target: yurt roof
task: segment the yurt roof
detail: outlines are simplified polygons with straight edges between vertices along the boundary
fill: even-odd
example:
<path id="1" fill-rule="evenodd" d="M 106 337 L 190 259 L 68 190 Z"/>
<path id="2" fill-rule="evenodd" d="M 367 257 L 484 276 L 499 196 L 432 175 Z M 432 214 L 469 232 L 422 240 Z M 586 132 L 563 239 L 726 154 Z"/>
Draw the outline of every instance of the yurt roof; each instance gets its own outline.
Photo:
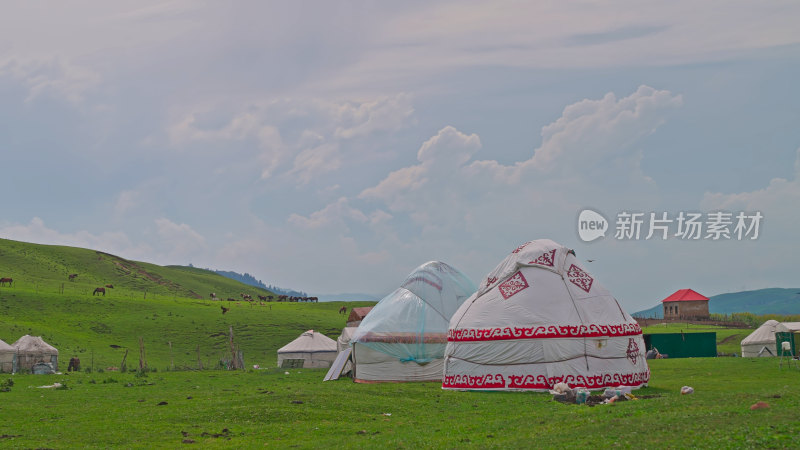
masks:
<path id="1" fill-rule="evenodd" d="M 45 353 L 58 354 L 58 350 L 44 341 L 41 337 L 26 335 L 16 341 L 12 346 L 20 352 L 41 353 Z"/>
<path id="2" fill-rule="evenodd" d="M 10 352 L 12 353 L 16 351 L 14 347 L 1 340 L 0 341 L 0 352 L 6 353 Z"/>
<path id="3" fill-rule="evenodd" d="M 800 331 L 800 322 L 780 322 L 776 327 L 776 331 L 789 332 L 795 332 Z"/>
<path id="4" fill-rule="evenodd" d="M 353 307 L 347 320 L 348 322 L 357 321 L 363 320 L 372 309 L 374 307 L 355 307 L 354 309 Z"/>
<path id="5" fill-rule="evenodd" d="M 775 342 L 775 330 L 779 322 L 775 320 L 768 320 L 762 324 L 762 325 L 741 341 L 741 345 L 755 344 Z"/>
<path id="6" fill-rule="evenodd" d="M 327 352 L 337 352 L 337 346 L 336 341 L 319 332 L 312 330 L 308 330 L 300 335 L 300 336 L 288 344 L 279 349 L 277 353 L 304 353 Z"/>

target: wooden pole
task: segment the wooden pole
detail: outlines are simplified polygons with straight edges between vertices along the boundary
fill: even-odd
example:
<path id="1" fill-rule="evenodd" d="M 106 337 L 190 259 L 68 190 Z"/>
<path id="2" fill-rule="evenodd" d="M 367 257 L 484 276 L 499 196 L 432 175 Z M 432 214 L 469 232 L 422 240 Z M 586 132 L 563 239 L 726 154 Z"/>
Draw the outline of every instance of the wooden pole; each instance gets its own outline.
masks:
<path id="1" fill-rule="evenodd" d="M 145 349 L 142 337 L 139 337 L 140 354 L 139 365 L 139 370 L 144 372 L 147 368 Z"/>
<path id="2" fill-rule="evenodd" d="M 126 350 L 121 363 L 120 368 L 120 372 L 122 373 L 126 372 L 127 368 L 126 367 L 126 360 L 128 353 L 129 349 L 126 348 Z"/>
<path id="3" fill-rule="evenodd" d="M 171 361 L 170 367 L 171 368 L 169 369 L 174 371 L 174 361 L 173 350 L 171 341 L 169 341 L 168 344 L 169 344 Z"/>

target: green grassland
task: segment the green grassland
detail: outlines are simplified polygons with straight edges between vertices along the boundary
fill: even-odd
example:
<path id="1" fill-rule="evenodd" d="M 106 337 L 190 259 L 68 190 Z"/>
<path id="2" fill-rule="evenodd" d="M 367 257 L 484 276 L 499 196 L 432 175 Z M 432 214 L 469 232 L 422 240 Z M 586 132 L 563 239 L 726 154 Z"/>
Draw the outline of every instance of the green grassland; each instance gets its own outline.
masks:
<path id="1" fill-rule="evenodd" d="M 345 324 L 346 316 L 338 313 L 341 302 L 315 303 L 253 302 L 241 301 L 240 294 L 273 295 L 268 292 L 202 269 L 174 266 L 163 267 L 147 263 L 129 261 L 109 254 L 78 248 L 32 244 L 0 239 L 0 277 L 13 277 L 13 286 L 0 287 L 0 339 L 12 343 L 25 334 L 40 336 L 59 349 L 62 366 L 73 356 L 80 358 L 83 366 L 93 368 L 119 367 L 127 350 L 127 367 L 138 367 L 140 354 L 139 339 L 143 341 L 147 366 L 156 369 L 215 367 L 221 359 L 230 358 L 229 329 L 233 329 L 235 345 L 242 351 L 247 364 L 275 365 L 276 350 L 310 328 L 336 339 Z M 114 284 L 104 296 L 92 295 L 94 287 Z M 220 299 L 233 298 L 239 301 L 213 301 L 201 293 L 215 292 Z M 348 307 L 375 304 L 353 301 Z M 70 273 L 79 273 L 74 282 L 67 281 Z M 222 315 L 222 307 L 229 310 Z"/>
<path id="2" fill-rule="evenodd" d="M 672 448 L 796 448 L 800 427 L 795 414 L 800 405 L 797 368 L 779 368 L 777 358 L 694 358 L 650 361 L 652 376 L 648 387 L 634 392 L 640 400 L 591 407 L 556 403 L 545 393 L 443 391 L 437 383 L 355 384 L 348 380 L 321 382 L 325 370 L 301 370 L 195 371 L 146 373 L 78 373 L 58 375 L 0 375 L 0 385 L 14 384 L 0 395 L 0 446 L 19 448 L 172 448 L 192 444 L 213 448 L 297 447 L 302 448 L 555 448 L 577 447 Z M 749 407 L 759 401 L 768 402 L 769 409 L 753 410 Z M 695 394 L 680 395 L 681 386 L 693 386 Z M 64 384 L 68 389 L 38 388 L 57 382 Z"/>
<path id="3" fill-rule="evenodd" d="M 106 295 L 115 298 L 183 298 L 208 299 L 212 291 L 221 299 L 233 298 L 241 299 L 240 294 L 245 293 L 252 295 L 274 295 L 271 292 L 235 281 L 207 270 L 182 266 L 160 266 L 144 262 L 131 261 L 107 253 L 79 248 L 36 244 L 0 239 L 0 277 L 14 279 L 14 288 L 41 293 L 57 293 L 78 296 L 91 295 L 95 288 L 111 284 L 115 289 L 107 289 Z M 69 274 L 79 274 L 73 281 L 69 281 Z"/>

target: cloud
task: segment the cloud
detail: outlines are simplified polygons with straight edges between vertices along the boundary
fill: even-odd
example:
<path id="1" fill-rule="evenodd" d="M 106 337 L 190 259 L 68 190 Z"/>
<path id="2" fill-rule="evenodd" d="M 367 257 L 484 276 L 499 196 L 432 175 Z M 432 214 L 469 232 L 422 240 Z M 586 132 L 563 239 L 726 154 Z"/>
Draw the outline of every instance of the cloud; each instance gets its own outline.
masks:
<path id="1" fill-rule="evenodd" d="M 393 133 L 413 123 L 413 109 L 408 95 L 402 93 L 363 101 L 332 101 L 319 98 L 309 99 L 283 99 L 234 105 L 218 104 L 199 106 L 189 112 L 178 114 L 167 128 L 168 140 L 174 148 L 191 148 L 196 144 L 215 145 L 214 149 L 227 143 L 255 142 L 259 150 L 254 163 L 260 167 L 262 179 L 270 178 L 282 171 L 298 184 L 305 184 L 326 173 L 335 172 L 362 159 L 354 140 L 382 133 Z"/>
<path id="2" fill-rule="evenodd" d="M 27 225 L 11 224 L 0 227 L 0 236 L 9 239 L 40 244 L 70 246 L 98 250 L 131 258 L 140 257 L 151 254 L 152 249 L 148 245 L 133 244 L 125 232 L 106 232 L 99 234 L 94 234 L 84 230 L 73 233 L 62 233 L 45 225 L 44 221 L 35 216 Z"/>
<path id="3" fill-rule="evenodd" d="M 206 241 L 204 237 L 195 231 L 188 224 L 177 224 L 163 217 L 155 220 L 156 232 L 159 238 L 161 244 L 166 251 L 168 256 L 177 260 L 181 258 L 189 258 L 195 255 L 204 253 L 206 249 Z"/>
<path id="4" fill-rule="evenodd" d="M 23 85 L 29 90 L 25 101 L 29 103 L 46 96 L 65 100 L 74 105 L 82 104 L 88 92 L 101 83 L 101 76 L 93 70 L 85 66 L 78 65 L 58 57 L 36 59 L 32 58 L 0 60 L 0 77 L 10 77 Z"/>
<path id="5" fill-rule="evenodd" d="M 788 236 L 796 236 L 798 223 L 800 225 L 800 211 L 797 207 L 800 202 L 800 149 L 797 149 L 795 158 L 793 178 L 774 178 L 763 188 L 747 192 L 733 193 L 705 192 L 700 206 L 709 211 L 726 211 L 736 213 L 743 211 L 750 214 L 760 212 L 764 215 L 763 224 L 764 229 L 761 235 L 762 241 L 781 241 Z"/>
<path id="6" fill-rule="evenodd" d="M 293 225 L 308 229 L 315 229 L 335 224 L 344 225 L 346 220 L 364 223 L 368 222 L 369 218 L 362 212 L 350 206 L 348 198 L 342 197 L 335 202 L 328 205 L 323 209 L 315 212 L 306 217 L 297 214 L 293 214 L 289 217 L 288 222 Z"/>

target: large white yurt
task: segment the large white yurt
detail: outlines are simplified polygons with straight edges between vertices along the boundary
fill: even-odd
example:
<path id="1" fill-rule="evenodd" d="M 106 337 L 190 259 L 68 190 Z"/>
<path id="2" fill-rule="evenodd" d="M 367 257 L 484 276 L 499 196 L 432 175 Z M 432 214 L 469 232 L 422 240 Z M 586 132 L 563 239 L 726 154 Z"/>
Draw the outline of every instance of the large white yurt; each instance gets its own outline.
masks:
<path id="1" fill-rule="evenodd" d="M 621 386 L 640 387 L 648 382 L 650 376 L 641 329 L 637 322 L 622 309 L 614 297 L 580 264 L 573 251 L 550 240 L 536 240 L 521 245 L 505 258 L 484 280 L 479 290 L 462 305 L 450 321 L 444 369 L 443 388 L 479 390 L 549 390 L 562 381 L 570 386 L 592 389 Z"/>
<path id="2" fill-rule="evenodd" d="M 302 368 L 329 368 L 338 355 L 336 341 L 320 333 L 313 330 L 308 330 L 300 335 L 300 336 L 277 351 L 278 361 L 278 366 L 283 368 L 285 360 L 303 360 Z"/>
<path id="3" fill-rule="evenodd" d="M 441 381 L 442 377 L 444 349 L 446 345 L 447 329 L 450 319 L 458 308 L 476 289 L 474 283 L 460 271 L 443 262 L 431 261 L 418 267 L 408 275 L 400 287 L 380 301 L 362 321 L 350 341 L 353 348 L 352 357 L 355 363 L 354 379 L 358 382 L 368 382 Z"/>
<path id="4" fill-rule="evenodd" d="M 35 336 L 25 335 L 12 344 L 17 352 L 17 370 L 31 370 L 35 364 L 40 362 L 49 363 L 52 367 L 54 371 L 58 371 L 58 350 L 44 341 L 41 337 Z"/>
<path id="5" fill-rule="evenodd" d="M 741 341 L 741 357 L 761 357 L 776 356 L 776 345 L 775 332 L 779 322 L 775 320 L 768 320 Z"/>
<path id="6" fill-rule="evenodd" d="M 8 373 L 12 373 L 16 371 L 16 349 L 0 339 L 0 372 Z"/>

